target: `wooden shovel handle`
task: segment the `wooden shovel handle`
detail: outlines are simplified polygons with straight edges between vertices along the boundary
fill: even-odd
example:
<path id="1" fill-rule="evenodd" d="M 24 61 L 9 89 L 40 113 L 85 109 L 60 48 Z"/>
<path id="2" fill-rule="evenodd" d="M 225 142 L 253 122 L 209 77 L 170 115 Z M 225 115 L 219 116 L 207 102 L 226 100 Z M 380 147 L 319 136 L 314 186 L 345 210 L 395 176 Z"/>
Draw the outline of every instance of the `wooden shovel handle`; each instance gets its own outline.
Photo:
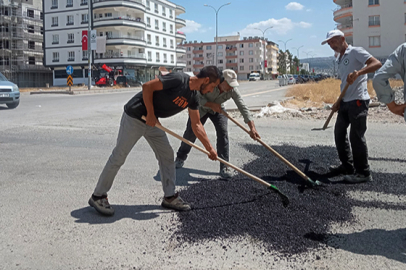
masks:
<path id="1" fill-rule="evenodd" d="M 349 83 L 347 82 L 343 90 L 337 100 L 336 103 L 340 103 L 345 95 L 346 92 L 349 86 Z M 331 112 L 325 123 L 326 124 L 324 124 L 322 129 L 325 130 L 328 126 L 329 123 L 331 119 L 334 114 L 334 111 L 331 111 Z"/>

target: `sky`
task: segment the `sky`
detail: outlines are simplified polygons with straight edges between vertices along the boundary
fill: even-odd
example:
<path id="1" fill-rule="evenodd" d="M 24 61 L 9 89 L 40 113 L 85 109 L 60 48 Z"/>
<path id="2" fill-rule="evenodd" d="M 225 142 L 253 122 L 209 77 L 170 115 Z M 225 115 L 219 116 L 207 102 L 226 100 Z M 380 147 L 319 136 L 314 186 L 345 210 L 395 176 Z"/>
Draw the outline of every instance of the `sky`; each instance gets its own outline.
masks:
<path id="1" fill-rule="evenodd" d="M 274 27 L 265 31 L 265 38 L 278 44 L 281 50 L 285 50 L 285 45 L 288 50 L 296 56 L 298 52 L 297 47 L 304 46 L 299 49 L 299 58 L 315 57 L 325 57 L 334 56 L 333 52 L 328 45 L 321 45 L 321 42 L 325 39 L 327 32 L 334 29 L 336 25 L 333 19 L 333 11 L 337 6 L 333 0 L 300 0 L 296 1 L 282 0 L 232 0 L 229 2 L 225 0 L 171 0 L 171 2 L 183 6 L 187 11 L 178 17 L 186 20 L 186 27 L 178 30 L 185 32 L 187 41 L 194 41 L 213 42 L 216 35 L 216 14 L 214 9 L 217 9 L 224 4 L 231 3 L 230 5 L 223 6 L 218 12 L 218 36 L 236 35 L 239 31 L 240 37 L 257 36 L 262 37 L 263 33 L 259 30 L 253 28 L 258 28 L 263 31 L 269 27 Z M 206 4 L 214 8 L 203 6 Z"/>

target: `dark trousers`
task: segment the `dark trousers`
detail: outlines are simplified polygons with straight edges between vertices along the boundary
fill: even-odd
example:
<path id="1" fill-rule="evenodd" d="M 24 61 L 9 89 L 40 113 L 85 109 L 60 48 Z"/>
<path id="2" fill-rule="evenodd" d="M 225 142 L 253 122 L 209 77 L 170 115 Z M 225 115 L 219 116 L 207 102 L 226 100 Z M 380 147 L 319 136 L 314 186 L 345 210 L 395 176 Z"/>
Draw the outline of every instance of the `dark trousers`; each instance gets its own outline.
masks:
<path id="1" fill-rule="evenodd" d="M 218 113 L 212 114 L 207 112 L 200 120 L 203 126 L 209 117 L 214 125 L 216 131 L 217 141 L 217 153 L 219 157 L 229 162 L 229 144 L 227 126 L 228 122 L 228 118 L 222 114 Z M 186 160 L 188 155 L 191 150 L 191 146 L 183 142 L 182 142 L 180 147 L 177 152 L 177 158 L 184 160 Z M 193 131 L 191 125 L 191 121 L 189 117 L 186 129 L 182 137 L 194 143 L 196 141 L 196 137 Z M 225 166 L 220 162 L 220 169 Z"/>
<path id="2" fill-rule="evenodd" d="M 355 172 L 366 176 L 370 175 L 370 170 L 368 162 L 368 151 L 365 137 L 365 133 L 367 129 L 367 117 L 369 104 L 369 100 L 353 100 L 355 101 L 341 102 L 334 131 L 335 138 L 335 142 L 341 164 L 348 170 L 352 172 L 355 168 Z M 349 140 L 347 134 L 347 128 L 351 125 L 350 129 Z"/>

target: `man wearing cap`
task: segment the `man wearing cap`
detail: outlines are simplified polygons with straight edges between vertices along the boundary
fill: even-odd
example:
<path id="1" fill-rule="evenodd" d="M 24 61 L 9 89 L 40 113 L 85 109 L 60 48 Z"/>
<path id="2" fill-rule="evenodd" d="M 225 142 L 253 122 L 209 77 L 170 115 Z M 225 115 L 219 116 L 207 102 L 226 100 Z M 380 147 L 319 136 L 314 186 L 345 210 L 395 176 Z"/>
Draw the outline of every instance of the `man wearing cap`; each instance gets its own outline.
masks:
<path id="1" fill-rule="evenodd" d="M 250 136 L 254 139 L 260 138 L 260 137 L 256 130 L 252 116 L 248 108 L 245 104 L 238 89 L 239 84 L 237 80 L 237 75 L 232 69 L 225 69 L 223 73 L 224 80 L 210 93 L 199 95 L 199 112 L 201 117 L 200 121 L 204 125 L 207 119 L 210 118 L 214 125 L 216 130 L 217 140 L 217 148 L 218 156 L 223 159 L 229 162 L 229 146 L 227 126 L 228 118 L 220 112 L 225 109 L 224 103 L 231 98 L 232 98 L 243 116 L 245 124 L 246 122 L 250 129 Z M 182 141 L 180 148 L 178 150 L 176 160 L 175 159 L 176 168 L 182 168 L 192 147 Z M 183 137 L 189 141 L 193 142 L 197 139 L 191 128 L 191 120 L 189 119 Z M 231 178 L 233 175 L 230 169 L 220 162 L 220 176 L 224 179 Z"/>
<path id="2" fill-rule="evenodd" d="M 370 173 L 370 168 L 368 162 L 368 151 L 365 137 L 365 133 L 367 129 L 367 119 L 370 97 L 367 90 L 367 73 L 373 73 L 383 65 L 362 47 L 353 47 L 347 44 L 343 33 L 339 30 L 333 30 L 327 33 L 327 37 L 321 44 L 323 45 L 328 43 L 333 50 L 338 54 L 337 60 L 338 64 L 338 72 L 342 81 L 341 88 L 342 92 L 347 82 L 350 85 L 341 102 L 333 104 L 332 111 L 338 111 L 338 114 L 334 130 L 335 142 L 341 164 L 337 167 L 330 167 L 331 172 L 335 174 L 344 174 L 344 180 L 351 183 L 358 183 L 372 181 L 372 177 Z M 349 144 L 347 133 L 347 128 L 351 125 L 349 137 L 350 142 Z"/>

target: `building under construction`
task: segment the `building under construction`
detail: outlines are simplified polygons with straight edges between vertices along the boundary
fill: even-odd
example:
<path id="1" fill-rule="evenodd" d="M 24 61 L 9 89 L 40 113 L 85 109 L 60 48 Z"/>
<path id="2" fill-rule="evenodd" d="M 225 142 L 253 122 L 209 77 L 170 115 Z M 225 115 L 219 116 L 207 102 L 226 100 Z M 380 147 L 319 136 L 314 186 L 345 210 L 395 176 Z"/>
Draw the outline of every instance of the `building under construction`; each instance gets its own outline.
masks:
<path id="1" fill-rule="evenodd" d="M 52 84 L 52 70 L 43 66 L 43 23 L 42 0 L 0 0 L 0 72 L 6 76 L 11 81 L 15 83 L 20 87 L 45 87 L 47 83 Z"/>

